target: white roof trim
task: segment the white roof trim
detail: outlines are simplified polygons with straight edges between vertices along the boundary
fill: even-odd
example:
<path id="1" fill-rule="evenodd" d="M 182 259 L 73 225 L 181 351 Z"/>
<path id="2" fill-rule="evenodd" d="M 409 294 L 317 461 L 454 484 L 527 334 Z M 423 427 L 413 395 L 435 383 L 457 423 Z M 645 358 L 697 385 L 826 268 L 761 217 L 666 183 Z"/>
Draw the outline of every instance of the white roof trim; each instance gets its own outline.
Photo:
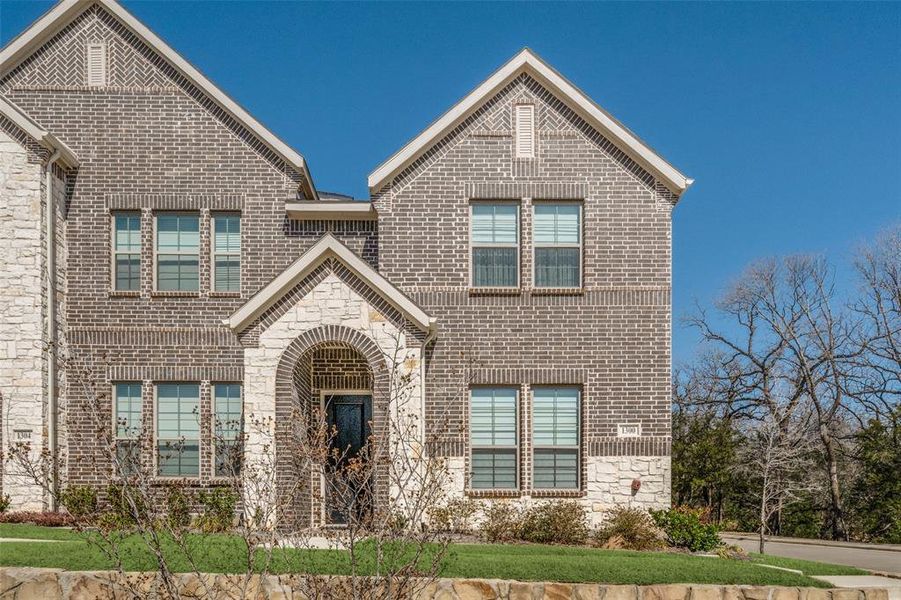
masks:
<path id="1" fill-rule="evenodd" d="M 314 197 L 318 199 L 313 181 L 303 157 L 277 137 L 242 108 L 115 0 L 61 0 L 24 32 L 12 40 L 0 53 L 0 77 L 4 76 L 26 58 L 45 41 L 64 27 L 76 16 L 93 3 L 97 3 L 118 18 L 141 39 L 168 60 L 180 73 L 214 100 L 229 114 L 268 145 L 271 149 L 289 164 L 305 174 Z"/>
<path id="2" fill-rule="evenodd" d="M 290 217 L 298 219 L 351 220 L 377 220 L 377 214 L 374 206 L 369 201 L 320 201 L 312 202 L 290 202 L 286 204 L 286 211 Z"/>
<path id="3" fill-rule="evenodd" d="M 45 130 L 15 105 L 4 98 L 0 96 L 0 113 L 31 137 L 46 148 L 52 151 L 59 151 L 61 161 L 71 168 L 79 166 L 79 161 L 76 155 L 66 144 Z"/>
<path id="4" fill-rule="evenodd" d="M 424 331 L 435 331 L 437 327 L 437 320 L 426 313 L 374 269 L 332 235 L 327 233 L 300 257 L 226 320 L 222 322 L 236 332 L 241 330 L 245 327 L 329 257 L 335 257 L 377 292 L 410 320 Z"/>
<path id="5" fill-rule="evenodd" d="M 368 184 L 371 192 L 376 192 L 388 181 L 411 163 L 432 144 L 450 131 L 482 105 L 487 100 L 521 73 L 526 72 L 534 77 L 552 92 L 571 102 L 572 108 L 602 133 L 607 136 L 632 158 L 664 182 L 671 191 L 682 194 L 693 182 L 667 162 L 647 145 L 529 49 L 525 48 L 421 133 L 381 165 L 369 175 Z"/>

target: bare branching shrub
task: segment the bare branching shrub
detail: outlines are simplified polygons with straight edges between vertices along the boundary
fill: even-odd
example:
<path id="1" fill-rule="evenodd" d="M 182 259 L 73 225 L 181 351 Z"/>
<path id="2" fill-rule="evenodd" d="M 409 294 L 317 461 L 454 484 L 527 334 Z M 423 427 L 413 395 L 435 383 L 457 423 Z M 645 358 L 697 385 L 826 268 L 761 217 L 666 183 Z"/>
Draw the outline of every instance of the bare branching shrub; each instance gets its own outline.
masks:
<path id="1" fill-rule="evenodd" d="M 662 549 L 665 545 L 665 537 L 663 532 L 658 528 L 650 514 L 642 508 L 622 507 L 615 507 L 607 513 L 603 522 L 592 534 L 592 544 L 601 548 L 616 549 L 623 549 L 645 551 Z"/>

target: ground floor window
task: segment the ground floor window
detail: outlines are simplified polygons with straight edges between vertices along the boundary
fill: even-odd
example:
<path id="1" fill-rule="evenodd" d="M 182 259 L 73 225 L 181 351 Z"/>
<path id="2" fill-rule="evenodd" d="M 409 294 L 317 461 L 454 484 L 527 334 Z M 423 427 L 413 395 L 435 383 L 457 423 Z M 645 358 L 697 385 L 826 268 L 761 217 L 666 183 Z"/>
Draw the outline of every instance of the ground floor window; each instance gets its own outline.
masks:
<path id="1" fill-rule="evenodd" d="M 199 410 L 200 386 L 196 383 L 161 383 L 156 385 L 157 441 L 157 470 L 159 475 L 177 477 L 199 477 L 199 431 Z"/>
<path id="2" fill-rule="evenodd" d="M 214 431 L 213 443 L 214 449 L 214 474 L 218 477 L 236 476 L 240 473 L 241 455 L 241 434 L 243 430 L 241 388 L 239 384 L 230 383 L 213 385 Z"/>
<path id="3" fill-rule="evenodd" d="M 518 459 L 517 406 L 518 390 L 514 388 L 472 388 L 471 393 L 470 419 L 471 461 L 470 486 L 474 489 L 514 489 L 518 487 Z"/>
<path id="4" fill-rule="evenodd" d="M 533 405 L 532 409 L 533 485 L 534 489 L 579 489 L 579 415 L 580 393 L 578 388 L 566 387 L 535 387 L 532 393 Z"/>
<path id="5" fill-rule="evenodd" d="M 128 476 L 136 473 L 140 465 L 140 438 L 142 422 L 142 387 L 140 382 L 123 382 L 114 384 L 114 420 L 116 463 L 116 468 L 119 475 Z"/>

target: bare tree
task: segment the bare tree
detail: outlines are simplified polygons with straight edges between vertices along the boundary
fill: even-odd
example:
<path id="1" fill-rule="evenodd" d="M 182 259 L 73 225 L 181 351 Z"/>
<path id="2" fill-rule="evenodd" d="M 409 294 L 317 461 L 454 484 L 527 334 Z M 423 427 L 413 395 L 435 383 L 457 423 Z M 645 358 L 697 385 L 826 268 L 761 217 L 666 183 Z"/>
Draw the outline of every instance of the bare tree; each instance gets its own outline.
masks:
<path id="1" fill-rule="evenodd" d="M 777 409 L 759 421 L 750 421 L 745 435 L 746 443 L 743 453 L 742 468 L 756 484 L 758 499 L 758 525 L 759 553 L 764 554 L 769 525 L 774 515 L 799 498 L 799 494 L 811 488 L 808 472 L 811 465 L 810 420 L 803 415 L 789 416 Z"/>

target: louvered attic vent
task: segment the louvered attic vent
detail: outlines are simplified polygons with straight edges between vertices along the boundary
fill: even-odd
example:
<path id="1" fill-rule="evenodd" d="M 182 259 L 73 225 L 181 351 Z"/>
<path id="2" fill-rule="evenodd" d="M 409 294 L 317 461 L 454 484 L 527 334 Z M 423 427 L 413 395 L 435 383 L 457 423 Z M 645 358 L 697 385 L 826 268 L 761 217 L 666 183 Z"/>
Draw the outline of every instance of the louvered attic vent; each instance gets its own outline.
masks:
<path id="1" fill-rule="evenodd" d="M 102 43 L 91 43 L 87 45 L 87 82 L 88 86 L 97 87 L 107 85 L 107 59 L 106 44 Z"/>
<path id="2" fill-rule="evenodd" d="M 535 158 L 535 152 L 534 105 L 515 105 L 515 146 L 517 158 Z"/>

